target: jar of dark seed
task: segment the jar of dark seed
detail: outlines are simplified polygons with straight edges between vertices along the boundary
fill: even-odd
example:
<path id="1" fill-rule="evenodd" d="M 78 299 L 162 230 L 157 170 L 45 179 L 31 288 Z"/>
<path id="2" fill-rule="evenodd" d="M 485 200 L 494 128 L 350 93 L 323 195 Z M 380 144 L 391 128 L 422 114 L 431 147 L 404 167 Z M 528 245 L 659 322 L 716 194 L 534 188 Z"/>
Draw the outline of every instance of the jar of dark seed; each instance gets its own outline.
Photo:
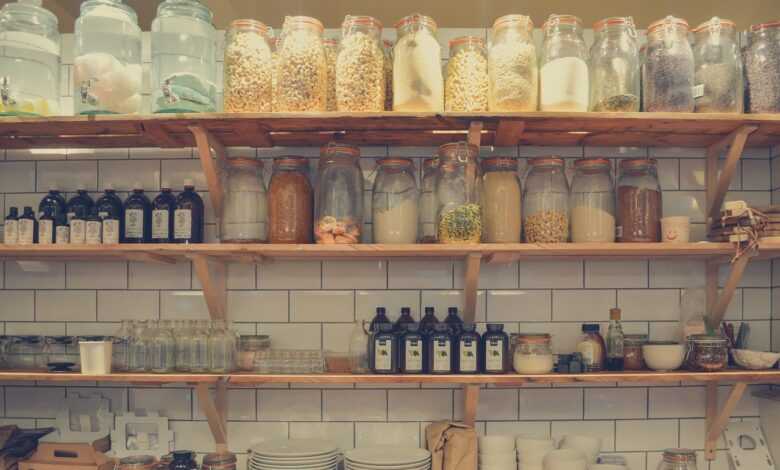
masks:
<path id="1" fill-rule="evenodd" d="M 735 22 L 715 17 L 693 29 L 694 35 L 695 86 L 694 91 L 696 113 L 697 112 L 741 113 L 743 109 L 743 78 L 742 61 L 737 39 L 736 27 Z"/>
<path id="2" fill-rule="evenodd" d="M 728 364 L 728 343 L 727 339 L 719 335 L 691 335 L 688 339 L 688 348 L 686 362 L 686 368 L 693 371 L 712 372 L 724 369 Z"/>
<path id="3" fill-rule="evenodd" d="M 694 82 L 694 61 L 693 52 L 687 36 L 689 29 L 688 23 L 682 19 L 670 16 L 651 24 L 648 28 L 648 35 L 647 53 L 645 61 L 643 82 L 644 92 L 644 110 L 648 112 L 693 112 L 695 107 L 693 90 Z"/>
<path id="4" fill-rule="evenodd" d="M 745 63 L 749 100 L 749 112 L 754 113 L 780 113 L 780 21 L 751 26 L 750 42 L 745 52 Z"/>
<path id="5" fill-rule="evenodd" d="M 590 110 L 597 112 L 637 112 L 640 108 L 640 71 L 637 33 L 632 17 L 612 17 L 601 20 L 594 25 L 595 41 L 590 51 Z"/>

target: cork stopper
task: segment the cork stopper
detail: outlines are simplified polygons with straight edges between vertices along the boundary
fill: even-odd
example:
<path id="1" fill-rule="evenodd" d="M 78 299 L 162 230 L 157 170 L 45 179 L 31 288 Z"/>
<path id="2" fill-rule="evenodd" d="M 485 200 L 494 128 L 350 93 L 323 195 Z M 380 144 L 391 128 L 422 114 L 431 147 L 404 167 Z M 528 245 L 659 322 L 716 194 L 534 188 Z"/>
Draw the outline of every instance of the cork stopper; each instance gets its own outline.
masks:
<path id="1" fill-rule="evenodd" d="M 612 308 L 614 309 L 610 309 L 610 320 L 617 321 L 621 320 L 621 309 L 617 308 Z"/>

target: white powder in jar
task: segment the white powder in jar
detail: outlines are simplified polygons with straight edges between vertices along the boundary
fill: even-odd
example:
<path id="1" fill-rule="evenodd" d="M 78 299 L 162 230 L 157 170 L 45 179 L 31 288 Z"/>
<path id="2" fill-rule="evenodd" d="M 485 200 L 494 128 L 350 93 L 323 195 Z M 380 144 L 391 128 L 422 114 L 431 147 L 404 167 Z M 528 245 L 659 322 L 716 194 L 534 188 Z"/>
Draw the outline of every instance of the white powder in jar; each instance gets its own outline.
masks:
<path id="1" fill-rule="evenodd" d="M 386 244 L 409 244 L 416 243 L 417 239 L 418 225 L 418 208 L 417 199 L 410 197 L 406 197 L 399 200 L 395 198 L 394 204 L 390 204 L 388 210 L 376 210 L 373 214 L 373 239 L 374 243 Z"/>
<path id="2" fill-rule="evenodd" d="M 485 174 L 483 184 L 483 199 L 482 203 L 484 220 L 483 241 L 490 243 L 511 243 L 520 242 L 521 236 L 521 189 L 516 173 L 508 171 L 492 171 Z"/>
<path id="3" fill-rule="evenodd" d="M 589 96 L 589 73 L 587 63 L 578 57 L 562 57 L 545 64 L 541 69 L 541 100 L 540 111 L 575 112 L 584 112 L 588 110 Z"/>
<path id="4" fill-rule="evenodd" d="M 259 242 L 267 240 L 267 195 L 258 178 L 248 172 L 235 172 L 229 176 L 225 197 L 221 236 L 222 242 Z"/>
<path id="5" fill-rule="evenodd" d="M 571 230 L 572 242 L 578 243 L 585 242 L 614 242 L 615 238 L 615 216 L 609 212 L 597 207 L 585 206 L 577 206 L 572 209 L 571 214 Z"/>
<path id="6" fill-rule="evenodd" d="M 441 48 L 437 40 L 428 30 L 423 29 L 418 31 L 409 32 L 400 39 L 396 45 L 394 51 L 393 82 L 393 110 L 408 112 L 442 112 L 444 105 L 444 84 L 441 65 Z"/>
<path id="7" fill-rule="evenodd" d="M 554 359 L 552 354 L 527 354 L 515 353 L 513 360 L 513 365 L 516 372 L 522 374 L 543 374 L 552 372 L 554 368 Z"/>

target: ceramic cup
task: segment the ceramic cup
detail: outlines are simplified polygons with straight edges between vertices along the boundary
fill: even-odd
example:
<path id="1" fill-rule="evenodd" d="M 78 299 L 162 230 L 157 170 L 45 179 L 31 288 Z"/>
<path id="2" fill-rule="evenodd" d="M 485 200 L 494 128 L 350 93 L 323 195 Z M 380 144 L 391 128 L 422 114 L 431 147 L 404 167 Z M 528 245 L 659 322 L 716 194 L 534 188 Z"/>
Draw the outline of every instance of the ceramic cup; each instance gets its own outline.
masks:
<path id="1" fill-rule="evenodd" d="M 588 463 L 596 463 L 596 460 L 601 450 L 601 439 L 595 437 L 580 435 L 566 435 L 561 442 L 561 449 L 573 449 L 578 451 L 585 455 Z"/>
<path id="2" fill-rule="evenodd" d="M 481 454 L 498 454 L 515 453 L 515 439 L 513 436 L 499 435 L 491 435 L 489 436 L 482 436 L 478 438 L 479 452 Z"/>
<path id="3" fill-rule="evenodd" d="M 79 341 L 80 353 L 81 373 L 87 375 L 106 375 L 111 373 L 112 353 L 112 341 Z"/>
<path id="4" fill-rule="evenodd" d="M 579 450 L 568 448 L 570 449 L 565 449 L 553 450 L 544 457 L 543 464 L 543 470 L 587 470 L 587 463 L 585 455 Z"/>
<path id="5" fill-rule="evenodd" d="M 663 243 L 688 243 L 690 240 L 690 217 L 684 216 L 676 216 L 672 217 L 661 218 L 662 238 Z"/>
<path id="6" fill-rule="evenodd" d="M 516 455 L 513 451 L 508 453 L 480 453 L 478 458 L 480 466 L 511 466 L 516 465 Z"/>

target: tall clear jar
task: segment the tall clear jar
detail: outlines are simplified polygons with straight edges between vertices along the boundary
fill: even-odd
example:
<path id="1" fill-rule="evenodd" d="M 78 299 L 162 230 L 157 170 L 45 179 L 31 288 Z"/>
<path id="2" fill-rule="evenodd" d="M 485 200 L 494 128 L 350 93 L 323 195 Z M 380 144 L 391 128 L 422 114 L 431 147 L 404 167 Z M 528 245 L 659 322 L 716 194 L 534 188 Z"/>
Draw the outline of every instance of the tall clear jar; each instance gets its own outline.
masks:
<path id="1" fill-rule="evenodd" d="M 682 19 L 669 16 L 652 24 L 648 27 L 647 38 L 648 42 L 644 70 L 643 92 L 644 112 L 693 112 L 695 107 L 694 98 L 694 56 L 688 37 L 689 27 L 687 22 Z"/>
<path id="2" fill-rule="evenodd" d="M 588 51 L 584 40 L 581 21 L 578 17 L 570 15 L 551 15 L 543 26 L 544 39 L 541 57 L 540 80 L 540 111 L 575 112 L 588 111 L 589 93 Z"/>
<path id="3" fill-rule="evenodd" d="M 209 339 L 211 330 L 209 321 L 205 320 L 197 320 L 192 325 L 192 330 L 189 355 L 190 359 L 189 367 L 191 372 L 197 373 L 208 372 L 210 365 L 210 348 Z"/>
<path id="4" fill-rule="evenodd" d="M 437 234 L 439 243 L 447 244 L 470 243 L 479 243 L 483 233 L 483 216 L 480 198 L 481 194 L 481 185 L 480 170 L 477 160 L 479 149 L 475 146 L 462 141 L 443 145 L 439 148 L 438 159 L 438 176 L 436 186 L 436 197 L 438 205 L 437 216 Z"/>
<path id="5" fill-rule="evenodd" d="M 213 13 L 199 0 L 166 0 L 158 6 L 156 19 L 152 23 L 151 40 L 152 56 L 152 111 L 158 113 L 201 112 L 216 112 L 216 31 L 212 23 Z"/>
<path id="6" fill-rule="evenodd" d="M 384 64 L 385 88 L 385 98 L 384 111 L 392 111 L 393 107 L 393 54 L 394 42 L 387 40 L 383 40 Z"/>
<path id="7" fill-rule="evenodd" d="M 436 37 L 437 29 L 436 22 L 429 16 L 414 14 L 403 18 L 395 25 L 398 32 L 398 39 L 394 49 L 393 84 L 393 110 L 405 112 L 442 112 L 444 108 L 444 83 L 441 64 L 441 48 Z"/>
<path id="8" fill-rule="evenodd" d="M 341 112 L 378 112 L 384 110 L 385 98 L 384 53 L 381 42 L 382 24 L 375 18 L 368 16 L 352 16 L 348 15 L 345 19 L 342 26 L 342 35 L 336 65 L 336 86 L 337 110 Z"/>
<path id="9" fill-rule="evenodd" d="M 323 25 L 318 19 L 304 16 L 293 16 L 285 18 L 278 48 L 277 81 L 277 101 L 280 112 L 297 112 L 326 111 L 328 78 L 326 58 L 322 39 Z"/>
<path id="10" fill-rule="evenodd" d="M 694 36 L 694 44 L 693 48 L 695 68 L 695 112 L 702 112 L 742 113 L 744 108 L 743 99 L 744 99 L 743 70 L 741 54 L 738 42 L 735 22 L 714 17 L 693 30 Z"/>
<path id="11" fill-rule="evenodd" d="M 41 6 L 43 0 L 17 0 L 16 2 L 6 3 L 0 11 L 0 96 L 3 100 L 0 104 L 0 116 L 27 115 L 49 116 L 59 114 L 59 97 L 61 50 L 57 16 Z"/>
<path id="12" fill-rule="evenodd" d="M 120 328 L 114 336 L 114 341 L 112 351 L 112 370 L 125 372 L 129 370 L 130 362 L 130 344 L 133 338 L 134 330 L 132 321 L 128 320 L 122 320 L 121 323 Z"/>
<path id="13" fill-rule="evenodd" d="M 160 321 L 154 323 L 149 338 L 148 349 L 147 366 L 150 371 L 154 373 L 169 373 L 175 371 L 176 367 L 176 345 L 171 322 L 169 321 Z"/>
<path id="14" fill-rule="evenodd" d="M 268 214 L 267 197 L 263 174 L 263 161 L 249 158 L 231 158 L 225 162 L 224 183 L 225 198 L 221 226 L 221 243 L 260 243 L 267 241 L 268 225 Z"/>
<path id="15" fill-rule="evenodd" d="M 322 148 L 319 162 L 315 204 L 315 214 L 314 233 L 316 242 L 322 244 L 345 244 L 360 243 L 363 227 L 363 200 L 364 182 L 359 163 L 360 151 L 356 146 L 332 143 Z"/>
<path id="16" fill-rule="evenodd" d="M 445 83 L 445 112 L 484 112 L 488 110 L 488 59 L 483 39 L 472 36 L 465 36 L 451 40 L 449 44 L 450 50 L 449 59 L 447 63 Z"/>
<path id="17" fill-rule="evenodd" d="M 312 239 L 313 199 L 313 190 L 307 174 L 308 170 L 308 162 L 306 158 L 286 156 L 274 159 L 273 172 L 269 185 L 268 204 L 268 220 L 269 224 L 268 239 L 269 243 L 295 243 L 302 244 L 311 243 Z"/>
<path id="18" fill-rule="evenodd" d="M 529 161 L 529 169 L 526 177 L 523 195 L 523 224 L 525 239 L 528 243 L 554 243 L 567 242 L 569 238 L 569 186 L 565 173 L 564 160 L 557 157 L 538 157 Z"/>
<path id="19" fill-rule="evenodd" d="M 538 102 L 538 73 L 537 52 L 532 38 L 533 22 L 527 15 L 507 15 L 499 18 L 493 23 L 492 40 L 488 54 L 489 78 L 489 111 L 523 112 L 537 110 Z"/>
<path id="20" fill-rule="evenodd" d="M 750 42 L 745 52 L 745 60 L 749 97 L 749 112 L 754 113 L 780 113 L 780 20 L 751 26 Z"/>
<path id="21" fill-rule="evenodd" d="M 121 0 L 85 0 L 81 5 L 81 13 L 75 24 L 75 43 L 73 72 L 74 104 L 76 114 L 135 114 L 141 111 L 142 68 L 141 63 L 141 31 L 135 11 Z"/>
<path id="22" fill-rule="evenodd" d="M 411 244 L 416 243 L 418 234 L 418 211 L 419 195 L 412 160 L 404 158 L 386 158 L 378 161 L 378 169 L 373 188 L 372 202 L 373 242 L 381 244 Z"/>
<path id="23" fill-rule="evenodd" d="M 175 326 L 176 364 L 176 370 L 180 372 L 189 372 L 192 364 L 192 348 L 193 336 L 195 332 L 194 325 L 194 321 L 190 320 L 179 321 Z"/>
<path id="24" fill-rule="evenodd" d="M 601 20 L 594 25 L 595 41 L 590 51 L 590 103 L 591 111 L 600 112 L 638 112 L 640 108 L 640 69 L 636 27 L 632 17 L 614 17 Z"/>
<path id="25" fill-rule="evenodd" d="M 570 207 L 571 241 L 576 243 L 591 242 L 615 242 L 615 195 L 612 177 L 612 167 L 609 160 L 601 158 L 587 158 L 575 161 L 575 174 L 571 184 Z"/>
<path id="26" fill-rule="evenodd" d="M 423 161 L 423 171 L 421 183 L 421 190 L 419 210 L 419 224 L 418 233 L 420 243 L 435 243 L 437 239 L 436 221 L 437 217 L 438 207 L 436 196 L 436 185 L 438 170 L 438 163 L 436 158 L 428 158 Z"/>
<path id="27" fill-rule="evenodd" d="M 208 339 L 209 361 L 209 372 L 216 373 L 224 373 L 234 370 L 237 346 L 234 335 L 228 328 L 224 320 L 212 321 L 212 326 Z"/>
<path id="28" fill-rule="evenodd" d="M 685 449 L 665 449 L 662 460 L 658 465 L 657 470 L 697 470 L 697 459 L 695 450 Z"/>
<path id="29" fill-rule="evenodd" d="M 131 336 L 128 347 L 129 349 L 128 370 L 132 372 L 142 372 L 147 370 L 147 366 L 149 353 L 149 334 L 151 331 L 148 327 L 148 321 L 133 321 L 131 325 L 132 336 Z"/>
<path id="30" fill-rule="evenodd" d="M 621 161 L 621 173 L 618 181 L 617 200 L 617 221 L 616 236 L 618 242 L 659 242 L 661 237 L 660 222 L 662 215 L 662 194 L 657 172 L 657 161 L 653 159 L 629 159 Z"/>
<path id="31" fill-rule="evenodd" d="M 506 157 L 492 157 L 482 160 L 482 167 L 483 176 L 482 185 L 482 203 L 484 223 L 482 242 L 491 243 L 517 243 L 521 241 L 522 229 L 522 196 L 521 185 L 518 175 L 518 164 L 516 158 Z"/>
<path id="32" fill-rule="evenodd" d="M 338 108 L 336 87 L 337 75 L 336 67 L 339 47 L 339 43 L 338 40 L 330 38 L 324 38 L 323 42 L 327 72 L 327 87 L 326 110 L 329 111 L 337 111 Z"/>
<path id="33" fill-rule="evenodd" d="M 272 41 L 270 28 L 261 22 L 249 19 L 234 20 L 230 25 L 226 37 L 224 60 L 224 111 L 231 113 L 272 112 L 275 93 L 273 87 L 274 67 L 272 55 Z"/>

